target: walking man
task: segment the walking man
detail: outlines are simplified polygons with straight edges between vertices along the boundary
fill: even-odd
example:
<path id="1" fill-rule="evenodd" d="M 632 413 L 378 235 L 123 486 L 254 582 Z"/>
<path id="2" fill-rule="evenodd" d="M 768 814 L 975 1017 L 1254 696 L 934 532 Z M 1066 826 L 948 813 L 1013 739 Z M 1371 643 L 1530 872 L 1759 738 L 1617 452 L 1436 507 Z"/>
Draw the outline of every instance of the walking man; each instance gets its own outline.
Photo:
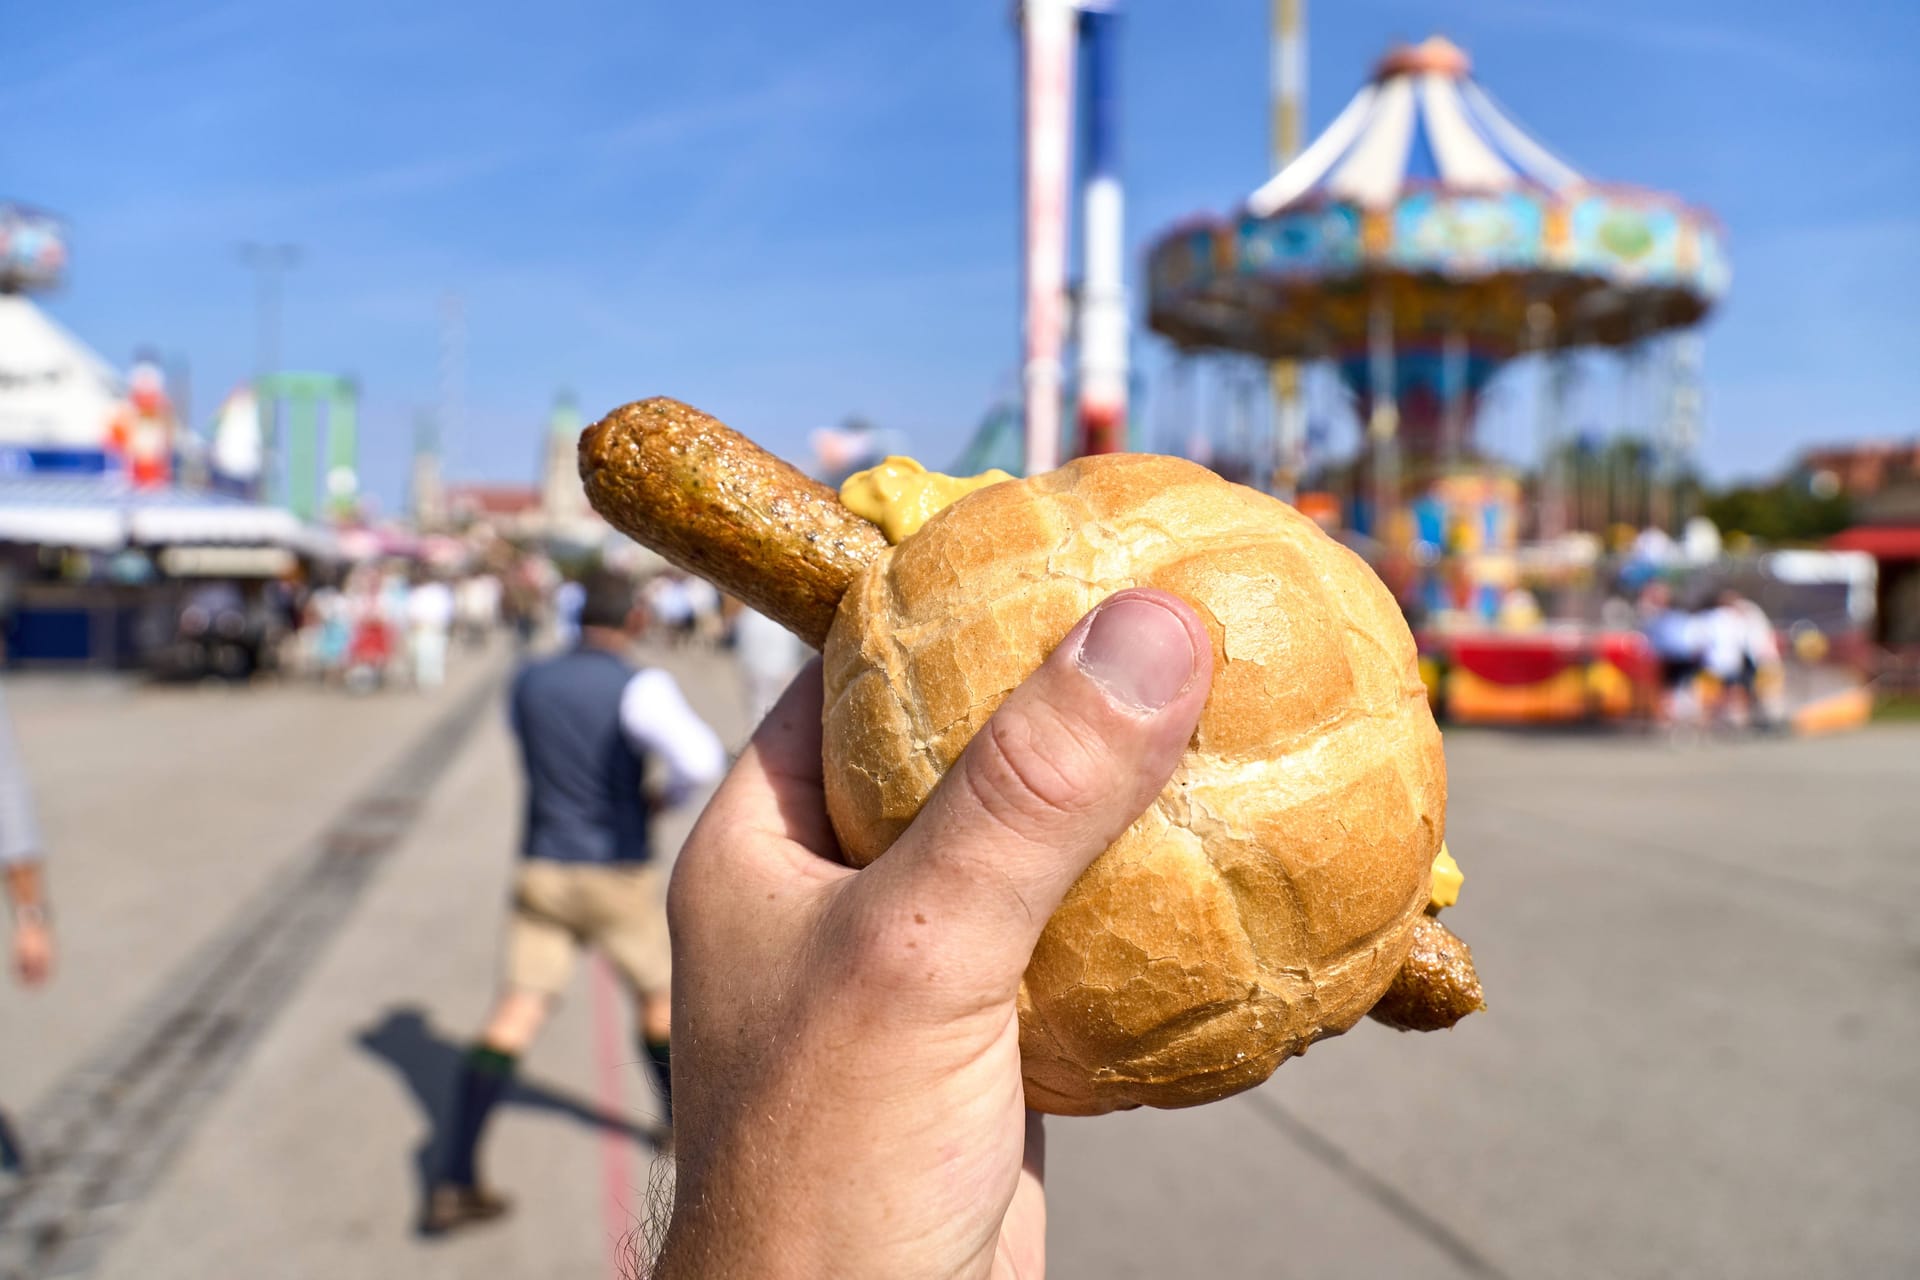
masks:
<path id="1" fill-rule="evenodd" d="M 664 905 L 664 877 L 650 840 L 651 812 L 720 777 L 726 754 L 716 734 L 692 711 L 672 677 L 659 669 L 635 669 L 627 655 L 647 623 L 625 579 L 597 575 L 582 592 L 579 640 L 571 650 L 523 668 L 510 691 L 511 717 L 528 785 L 520 864 L 507 928 L 504 988 L 458 1076 L 444 1165 L 429 1194 L 422 1226 L 435 1233 L 498 1217 L 510 1206 L 478 1176 L 477 1150 L 489 1113 L 507 1090 L 518 1059 L 529 1048 L 570 978 L 581 946 L 598 946 L 618 969 L 636 998 L 642 1054 L 652 1071 L 667 1119 L 671 1121 L 669 1034 L 670 953 Z M 646 762 L 656 757 L 666 777 L 661 795 L 643 791 Z"/>

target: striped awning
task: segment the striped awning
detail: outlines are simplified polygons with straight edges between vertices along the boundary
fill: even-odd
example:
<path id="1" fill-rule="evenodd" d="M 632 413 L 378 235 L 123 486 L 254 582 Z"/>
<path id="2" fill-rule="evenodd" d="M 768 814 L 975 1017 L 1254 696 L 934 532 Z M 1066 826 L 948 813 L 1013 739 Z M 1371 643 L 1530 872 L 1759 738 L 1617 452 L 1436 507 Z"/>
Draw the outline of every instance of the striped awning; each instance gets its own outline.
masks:
<path id="1" fill-rule="evenodd" d="M 0 476 L 0 541 L 109 551 L 128 545 L 270 545 L 324 555 L 333 543 L 328 532 L 308 526 L 286 510 L 227 495 L 171 488 L 145 490 L 132 488 L 118 475 L 26 475 Z"/>
<path id="2" fill-rule="evenodd" d="M 1560 192 L 1582 183 L 1581 175 L 1512 121 L 1471 77 L 1467 55 L 1445 39 L 1435 36 L 1417 47 L 1396 49 L 1383 59 L 1371 80 L 1311 145 L 1248 200 L 1247 211 L 1262 218 L 1299 203 L 1340 200 L 1367 208 L 1389 207 L 1409 190 L 1422 186 L 1485 194 L 1524 188 Z"/>

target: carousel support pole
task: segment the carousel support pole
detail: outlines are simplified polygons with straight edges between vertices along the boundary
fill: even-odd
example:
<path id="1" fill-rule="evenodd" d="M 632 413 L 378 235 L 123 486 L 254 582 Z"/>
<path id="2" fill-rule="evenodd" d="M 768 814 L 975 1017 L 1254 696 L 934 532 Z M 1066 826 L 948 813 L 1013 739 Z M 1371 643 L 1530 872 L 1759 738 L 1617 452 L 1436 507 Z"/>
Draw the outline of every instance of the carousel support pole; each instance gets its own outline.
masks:
<path id="1" fill-rule="evenodd" d="M 1166 393 L 1155 395 L 1158 423 L 1158 447 L 1161 452 L 1173 456 L 1181 456 L 1193 421 L 1193 364 L 1191 355 L 1183 349 L 1175 348 L 1165 372 Z"/>
<path id="2" fill-rule="evenodd" d="M 1401 497 L 1395 362 L 1391 305 L 1384 286 L 1376 286 L 1372 302 L 1369 330 L 1371 412 L 1369 416 L 1368 431 L 1373 461 L 1375 495 L 1371 534 L 1376 540 L 1386 543 L 1394 536 Z"/>
<path id="3" fill-rule="evenodd" d="M 1700 337 L 1693 332 L 1675 336 L 1671 344 L 1668 396 L 1668 490 L 1664 513 L 1677 535 L 1692 513 L 1686 510 L 1682 497 L 1683 473 L 1699 434 L 1701 399 L 1699 376 L 1702 351 Z"/>
<path id="4" fill-rule="evenodd" d="M 1646 365 L 1644 343 L 1640 325 L 1636 322 L 1621 356 L 1619 417 L 1615 428 L 1614 445 L 1609 451 L 1605 476 L 1608 533 L 1616 525 L 1633 523 L 1636 513 L 1634 507 L 1634 485 L 1635 459 L 1639 447 L 1645 443 L 1645 425 L 1641 420 L 1640 403 Z"/>
<path id="5" fill-rule="evenodd" d="M 1307 0 L 1271 0 L 1271 48 L 1270 79 L 1272 110 L 1270 142 L 1272 170 L 1277 173 L 1299 153 L 1303 141 L 1307 69 L 1305 24 Z M 1271 491 L 1285 502 L 1295 502 L 1304 458 L 1306 427 L 1301 364 L 1290 359 L 1269 365 L 1275 455 L 1271 479 Z"/>
<path id="6" fill-rule="evenodd" d="M 1458 466 L 1463 452 L 1465 395 L 1467 378 L 1465 337 L 1456 316 L 1451 318 L 1444 341 L 1443 368 L 1445 401 L 1443 411 L 1442 474 L 1449 474 Z"/>
<path id="7" fill-rule="evenodd" d="M 1540 403 L 1541 433 L 1545 455 L 1543 462 L 1542 534 L 1545 539 L 1557 538 L 1569 530 L 1568 509 L 1569 489 L 1573 488 L 1576 507 L 1579 502 L 1579 481 L 1574 458 L 1568 457 L 1564 429 L 1566 400 L 1572 379 L 1571 356 L 1563 349 L 1543 356 L 1543 384 Z"/>
<path id="8" fill-rule="evenodd" d="M 1067 202 L 1075 22 L 1073 0 L 1022 0 L 1018 15 L 1021 36 L 1023 101 L 1024 299 L 1023 403 L 1026 474 L 1035 475 L 1055 469 L 1061 461 L 1063 311 L 1066 285 Z"/>
<path id="9" fill-rule="evenodd" d="M 1268 400 L 1266 372 L 1257 361 L 1242 361 L 1236 370 L 1235 393 L 1240 405 L 1240 415 L 1246 440 L 1247 478 L 1243 483 L 1265 492 L 1271 492 L 1273 486 L 1271 436 L 1268 419 L 1263 418 L 1260 402 Z"/>
<path id="10" fill-rule="evenodd" d="M 1556 442 L 1552 437 L 1552 425 L 1547 409 L 1547 365 L 1553 322 L 1551 305 L 1542 300 L 1534 300 L 1526 310 L 1525 348 L 1537 360 L 1540 375 L 1536 393 L 1535 413 L 1538 459 L 1535 493 L 1536 511 L 1536 534 L 1543 540 L 1550 536 L 1548 517 L 1551 473 Z"/>
<path id="11" fill-rule="evenodd" d="M 1670 412 L 1653 409 L 1650 413 L 1650 440 L 1645 491 L 1646 527 L 1664 530 L 1668 527 L 1668 511 L 1666 485 L 1670 454 L 1669 440 L 1671 429 Z M 1667 381 L 1667 396 L 1656 396 L 1649 379 L 1649 405 L 1663 398 L 1667 404 L 1671 403 L 1670 359 L 1656 362 Z"/>

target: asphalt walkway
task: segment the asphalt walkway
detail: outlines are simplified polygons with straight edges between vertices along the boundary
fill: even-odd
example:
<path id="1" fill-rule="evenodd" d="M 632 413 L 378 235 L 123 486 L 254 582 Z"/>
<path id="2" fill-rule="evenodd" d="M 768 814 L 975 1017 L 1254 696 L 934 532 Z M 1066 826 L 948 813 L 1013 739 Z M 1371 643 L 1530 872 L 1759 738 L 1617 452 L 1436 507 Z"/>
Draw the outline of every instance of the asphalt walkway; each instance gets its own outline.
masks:
<path id="1" fill-rule="evenodd" d="M 1050 1122 L 1051 1274 L 1059 1277 L 1920 1275 L 1911 1190 L 1920 1175 L 1920 732 L 1878 728 L 1839 740 L 1720 743 L 1680 751 L 1620 738 L 1452 733 L 1450 842 L 1469 878 L 1450 921 L 1475 947 L 1492 1008 L 1449 1035 L 1406 1037 L 1369 1024 L 1289 1065 L 1264 1089 L 1205 1109 Z M 506 1223 L 440 1243 L 412 1232 L 420 1164 L 433 1147 L 454 1062 L 489 998 L 518 797 L 509 741 L 497 714 L 466 729 L 413 811 L 379 807 L 358 826 L 377 863 L 150 1176 L 95 1215 L 67 1273 L 158 1280 L 215 1277 L 611 1277 L 648 1199 L 653 1098 L 612 983 L 584 969 L 497 1121 L 488 1157 L 519 1209 Z M 396 764 L 498 673 L 470 661 L 444 695 L 346 701 L 295 690 L 210 696 L 9 688 L 52 835 L 67 957 L 57 988 L 35 997 L 0 988 L 0 1103 L 31 1116 L 160 1000 L 166 977 L 205 953 L 396 777 Z M 739 735 L 738 694 L 722 659 L 670 656 L 700 709 Z"/>

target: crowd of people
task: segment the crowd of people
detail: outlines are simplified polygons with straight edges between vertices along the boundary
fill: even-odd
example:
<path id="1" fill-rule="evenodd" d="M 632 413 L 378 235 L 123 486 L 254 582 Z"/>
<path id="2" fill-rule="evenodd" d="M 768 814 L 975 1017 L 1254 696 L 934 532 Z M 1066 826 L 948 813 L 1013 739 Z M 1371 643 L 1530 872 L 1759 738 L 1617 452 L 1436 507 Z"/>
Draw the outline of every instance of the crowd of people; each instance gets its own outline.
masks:
<path id="1" fill-rule="evenodd" d="M 1772 621 L 1758 604 L 1729 587 L 1683 606 L 1667 583 L 1655 580 L 1642 590 L 1639 605 L 1639 626 L 1660 665 L 1661 700 L 1656 712 L 1663 724 L 1679 727 L 1710 727 L 1721 724 L 1743 725 L 1771 730 L 1782 722 L 1783 664 Z"/>
<path id="2" fill-rule="evenodd" d="M 542 603 L 539 583 L 517 583 L 516 575 L 482 571 L 453 576 L 399 565 L 366 565 L 353 569 L 337 581 L 321 581 L 294 602 L 295 623 L 283 669 L 324 684 L 359 693 L 387 687 L 436 688 L 445 682 L 449 650 L 456 645 L 477 649 L 502 627 L 511 627 L 525 644 L 533 635 Z"/>

